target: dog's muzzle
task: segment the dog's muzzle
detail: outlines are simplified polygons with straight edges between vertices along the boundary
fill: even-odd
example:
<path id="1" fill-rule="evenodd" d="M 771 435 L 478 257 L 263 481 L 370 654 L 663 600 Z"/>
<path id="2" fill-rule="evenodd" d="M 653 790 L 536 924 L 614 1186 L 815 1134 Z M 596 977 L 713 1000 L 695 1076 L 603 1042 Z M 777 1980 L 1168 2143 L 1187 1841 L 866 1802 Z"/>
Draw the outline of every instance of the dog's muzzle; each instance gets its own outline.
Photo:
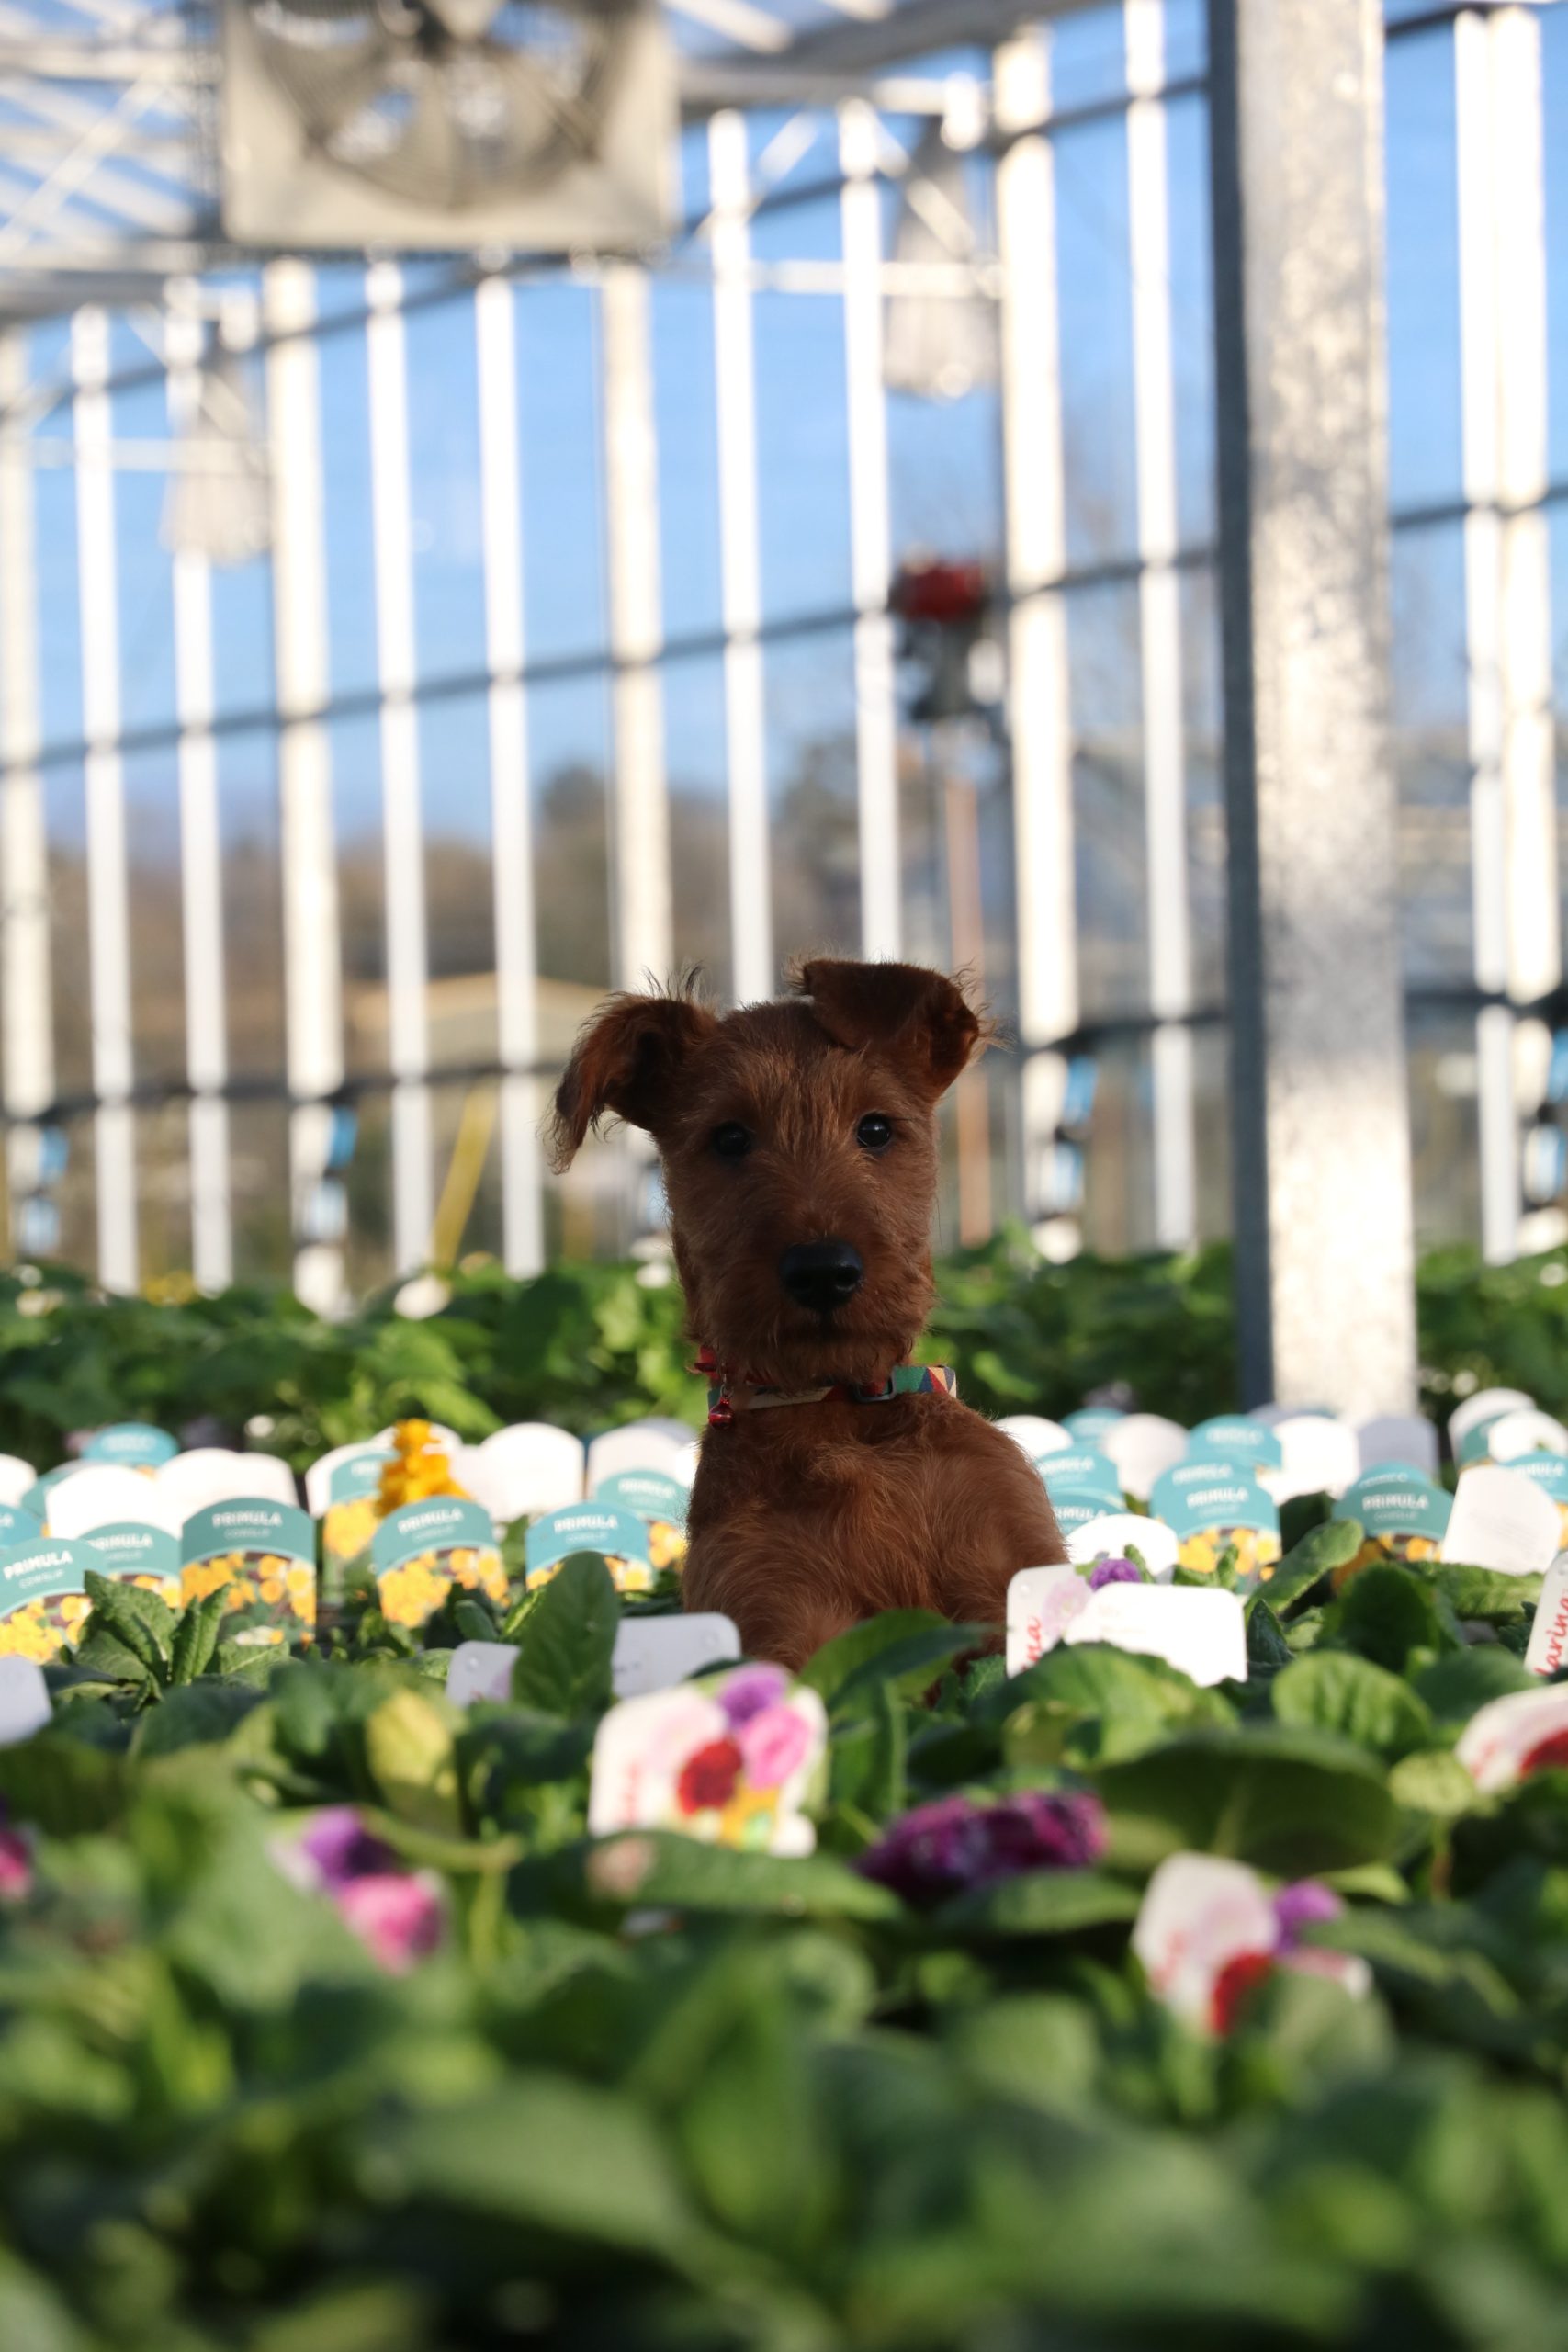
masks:
<path id="1" fill-rule="evenodd" d="M 846 1241 L 831 1239 L 790 1247 L 782 1256 L 779 1270 L 784 1287 L 791 1298 L 807 1309 L 826 1315 L 848 1304 L 861 1286 L 864 1268 L 859 1252 Z"/>

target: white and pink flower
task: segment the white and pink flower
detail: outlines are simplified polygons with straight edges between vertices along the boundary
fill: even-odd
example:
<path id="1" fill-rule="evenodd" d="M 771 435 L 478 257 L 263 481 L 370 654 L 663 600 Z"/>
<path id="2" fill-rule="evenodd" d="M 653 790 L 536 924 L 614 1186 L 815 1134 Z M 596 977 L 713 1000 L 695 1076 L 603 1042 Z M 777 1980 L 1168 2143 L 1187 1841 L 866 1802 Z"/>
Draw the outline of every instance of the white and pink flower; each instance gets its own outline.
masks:
<path id="1" fill-rule="evenodd" d="M 1542 1770 L 1568 1769 L 1568 1684 L 1509 1694 L 1482 1706 L 1467 1725 L 1454 1751 L 1483 1793 L 1497 1793 Z"/>
<path id="2" fill-rule="evenodd" d="M 1170 1857 L 1156 1870 L 1147 1887 L 1131 1940 L 1153 1992 L 1174 2013 L 1201 2031 L 1224 2035 L 1236 2023 L 1250 1994 L 1280 1967 L 1327 1976 L 1359 1997 L 1371 1990 L 1371 1972 L 1361 1958 L 1300 1942 L 1303 1928 L 1339 1915 L 1344 1906 L 1334 1892 L 1314 1880 L 1301 1881 L 1271 1894 L 1263 1879 L 1243 1863 L 1187 1852 Z"/>

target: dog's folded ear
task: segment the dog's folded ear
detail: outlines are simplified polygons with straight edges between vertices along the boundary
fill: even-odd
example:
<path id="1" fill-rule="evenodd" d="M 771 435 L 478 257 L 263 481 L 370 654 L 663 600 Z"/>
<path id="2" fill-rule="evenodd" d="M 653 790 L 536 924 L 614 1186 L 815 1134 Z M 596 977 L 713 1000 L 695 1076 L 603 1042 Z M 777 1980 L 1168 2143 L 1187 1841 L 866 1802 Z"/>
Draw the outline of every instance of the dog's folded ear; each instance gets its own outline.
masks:
<path id="1" fill-rule="evenodd" d="M 555 1167 L 565 1170 L 590 1130 L 607 1113 L 656 1134 L 677 1102 L 679 1072 L 687 1057 L 715 1033 L 719 1023 L 712 1011 L 688 995 L 648 995 L 623 993 L 609 997 L 581 1032 L 556 1095 L 551 1136 Z"/>
<path id="2" fill-rule="evenodd" d="M 935 970 L 890 962 L 814 960 L 803 964 L 795 985 L 809 1000 L 812 1017 L 835 1044 L 852 1049 L 875 1049 L 910 1068 L 938 1096 L 958 1077 L 986 1036 L 985 1024 L 955 980 Z"/>

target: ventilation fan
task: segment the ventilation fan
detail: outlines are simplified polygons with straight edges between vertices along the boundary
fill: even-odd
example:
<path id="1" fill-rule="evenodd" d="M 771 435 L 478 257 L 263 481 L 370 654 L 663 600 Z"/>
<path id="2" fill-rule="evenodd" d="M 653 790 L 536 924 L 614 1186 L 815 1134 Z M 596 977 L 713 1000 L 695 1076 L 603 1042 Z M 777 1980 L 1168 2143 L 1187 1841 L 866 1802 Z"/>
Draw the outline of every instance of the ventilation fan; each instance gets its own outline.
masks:
<path id="1" fill-rule="evenodd" d="M 223 203 L 225 232 L 239 244 L 299 249 L 502 247 L 513 250 L 635 249 L 657 243 L 668 231 L 676 110 L 672 56 L 661 15 L 650 0 L 226 0 L 224 18 Z"/>

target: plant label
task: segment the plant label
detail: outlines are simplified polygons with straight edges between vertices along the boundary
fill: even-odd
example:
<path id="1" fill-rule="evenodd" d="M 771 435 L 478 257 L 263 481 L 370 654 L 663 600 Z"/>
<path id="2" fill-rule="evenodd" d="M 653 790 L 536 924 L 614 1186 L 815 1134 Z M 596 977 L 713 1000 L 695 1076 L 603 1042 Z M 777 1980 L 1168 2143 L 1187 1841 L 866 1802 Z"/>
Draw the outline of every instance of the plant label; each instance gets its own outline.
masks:
<path id="1" fill-rule="evenodd" d="M 1547 1572 L 1536 1610 L 1525 1660 L 1526 1668 L 1544 1677 L 1557 1674 L 1568 1655 L 1568 1555 L 1560 1555 Z"/>
<path id="2" fill-rule="evenodd" d="M 512 1425 L 464 1452 L 460 1467 L 462 1481 L 491 1511 L 497 1526 L 504 1530 L 520 1519 L 536 1517 L 581 1501 L 584 1492 L 584 1452 L 580 1441 L 573 1433 L 544 1422 Z"/>
<path id="3" fill-rule="evenodd" d="M 1157 1657 L 1199 1685 L 1247 1679 L 1246 1623 L 1241 1597 L 1231 1590 L 1111 1583 L 1089 1594 L 1087 1605 L 1072 1618 L 1064 1637 L 1068 1645 L 1102 1642 L 1127 1651 Z"/>
<path id="4" fill-rule="evenodd" d="M 389 1623 L 413 1628 L 423 1625 L 446 1601 L 455 1588 L 481 1594 L 497 1606 L 504 1608 L 511 1597 L 507 1574 L 494 1541 L 492 1522 L 484 1505 L 467 1498 L 443 1496 L 404 1504 L 379 1521 L 370 1543 L 370 1565 L 381 1610 Z"/>
<path id="5" fill-rule="evenodd" d="M 0 1506 L 17 1508 L 37 1481 L 37 1473 L 31 1464 L 16 1456 L 0 1453 Z"/>
<path id="6" fill-rule="evenodd" d="M 1334 1508 L 1333 1518 L 1360 1522 L 1366 1541 L 1354 1565 L 1366 1565 L 1374 1560 L 1417 1560 L 1437 1557 L 1451 1512 L 1451 1500 L 1444 1490 L 1407 1469 L 1385 1466 L 1367 1473 L 1348 1488 Z"/>
<path id="7" fill-rule="evenodd" d="M 1214 1574 L 1225 1551 L 1235 1548 L 1237 1575 L 1254 1581 L 1267 1576 L 1280 1556 L 1278 1508 L 1249 1470 L 1233 1459 L 1209 1457 L 1183 1461 L 1161 1476 L 1149 1498 L 1151 1511 L 1172 1526 L 1179 1543 L 1179 1565 L 1191 1574 Z"/>
<path id="8" fill-rule="evenodd" d="M 527 1529 L 525 1549 L 526 1583 L 530 1589 L 548 1580 L 565 1558 L 579 1551 L 595 1551 L 605 1556 L 618 1591 L 645 1592 L 652 1589 L 653 1576 L 648 1525 L 636 1513 L 615 1505 L 596 1501 L 549 1511 Z"/>
<path id="9" fill-rule="evenodd" d="M 1506 1413 L 1533 1407 L 1536 1400 L 1525 1392 L 1509 1388 L 1479 1389 L 1463 1399 L 1450 1414 L 1448 1427 L 1450 1447 L 1457 1457 L 1469 1431 L 1485 1422 L 1497 1419 Z"/>
<path id="10" fill-rule="evenodd" d="M 1072 1446 L 1045 1453 L 1035 1460 L 1034 1466 L 1040 1474 L 1054 1502 L 1058 1490 L 1070 1490 L 1077 1495 L 1099 1495 L 1105 1509 L 1119 1510 L 1123 1504 L 1123 1492 L 1118 1472 L 1110 1458 L 1093 1447 Z"/>
<path id="11" fill-rule="evenodd" d="M 0 1655 L 23 1657 L 43 1664 L 56 1657 L 62 1647 L 78 1640 L 92 1608 L 85 1592 L 85 1568 L 94 1564 L 78 1545 L 44 1536 L 0 1555 Z"/>
<path id="12" fill-rule="evenodd" d="M 1514 1465 L 1521 1459 L 1540 1455 L 1568 1457 L 1568 1430 L 1559 1419 L 1530 1408 L 1506 1414 L 1485 1425 L 1490 1456 L 1495 1463 Z"/>
<path id="13" fill-rule="evenodd" d="M 1058 1643 L 1091 1597 L 1088 1582 L 1070 1566 L 1056 1565 L 1026 1569 L 1014 1574 L 1008 1586 L 1006 1667 L 1009 1677 L 1021 1673 Z"/>
<path id="14" fill-rule="evenodd" d="M 1525 1575 L 1545 1573 L 1559 1549 L 1560 1515 L 1557 1507 L 1540 1487 L 1514 1469 L 1488 1464 L 1465 1470 L 1461 1476 L 1439 1556 L 1445 1560 L 1471 1564 L 1506 1574 Z"/>
<path id="15" fill-rule="evenodd" d="M 33 1657 L 17 1655 L 0 1655 L 0 1747 L 21 1744 L 51 1720 L 52 1703 L 40 1665 Z"/>
<path id="16" fill-rule="evenodd" d="M 1191 1430 L 1186 1450 L 1189 1457 L 1198 1460 L 1229 1459 L 1250 1468 L 1256 1476 L 1264 1469 L 1279 1469 L 1282 1463 L 1281 1442 L 1275 1429 L 1247 1415 L 1220 1415 L 1201 1422 Z"/>
<path id="17" fill-rule="evenodd" d="M 164 1528 L 173 1539 L 182 1521 L 170 1512 L 168 1498 L 157 1481 L 122 1466 L 96 1463 L 85 1465 L 74 1477 L 62 1484 L 50 1497 L 48 1532 L 69 1542 L 83 1538 L 98 1528 L 124 1523 Z"/>
<path id="18" fill-rule="evenodd" d="M 1035 1461 L 1043 1454 L 1068 1449 L 1076 1442 L 1072 1433 L 1062 1424 L 1037 1415 L 1019 1414 L 1001 1417 L 995 1425 L 1010 1437 Z"/>
<path id="19" fill-rule="evenodd" d="M 725 1674 L 621 1702 L 602 1719 L 593 1747 L 588 1821 L 590 1834 L 598 1838 L 633 1827 L 676 1831 L 713 1843 L 796 1857 L 813 1851 L 816 1832 L 799 1807 L 828 1743 L 826 1712 L 815 1690 L 793 1687 L 784 1668 L 760 1664 L 738 1667 Z"/>
<path id="20" fill-rule="evenodd" d="M 1180 1425 L 1157 1415 L 1132 1414 L 1117 1424 L 1102 1440 L 1103 1450 L 1114 1464 L 1125 1493 L 1142 1501 L 1149 1498 L 1157 1479 L 1187 1454 L 1187 1432 Z"/>
<path id="21" fill-rule="evenodd" d="M 81 1548 L 86 1564 L 101 1574 L 121 1579 L 156 1593 L 171 1609 L 179 1610 L 183 1600 L 180 1543 L 164 1528 L 123 1521 L 96 1528 L 81 1538 Z"/>
<path id="22" fill-rule="evenodd" d="M 133 1469 L 153 1471 L 179 1453 L 177 1442 L 165 1431 L 147 1423 L 129 1422 L 105 1427 L 90 1435 L 81 1452 L 84 1462 L 111 1464 Z"/>
<path id="23" fill-rule="evenodd" d="M 0 1504 L 0 1550 L 13 1549 L 24 1544 L 37 1540 L 44 1532 L 41 1524 L 31 1513 L 21 1508 Z"/>
<path id="24" fill-rule="evenodd" d="M 586 1461 L 586 1477 L 589 1495 L 598 1495 L 605 1481 L 622 1474 L 646 1472 L 677 1477 L 691 1442 L 689 1430 L 677 1439 L 663 1429 L 635 1423 L 600 1434 L 588 1444 Z"/>
<path id="25" fill-rule="evenodd" d="M 1122 1410 L 1110 1407 L 1086 1407 L 1066 1416 L 1062 1426 L 1075 1442 L 1103 1449 L 1103 1440 L 1109 1432 L 1127 1417 Z"/>
<path id="26" fill-rule="evenodd" d="M 741 1654 L 738 1630 L 730 1618 L 716 1611 L 676 1616 L 624 1619 L 618 1628 L 612 1665 L 613 1686 L 619 1700 L 660 1690 L 720 1666 L 738 1662 Z"/>
<path id="27" fill-rule="evenodd" d="M 1168 1584 L 1176 1566 L 1180 1548 L 1175 1532 L 1160 1520 L 1128 1512 L 1103 1513 L 1075 1530 L 1067 1541 L 1070 1556 L 1075 1564 L 1092 1566 L 1103 1559 L 1126 1557 L 1134 1551 L 1151 1578 Z"/>
<path id="28" fill-rule="evenodd" d="M 686 1553 L 685 1517 L 690 1489 L 674 1477 L 653 1470 L 628 1470 L 610 1475 L 594 1488 L 592 1501 L 628 1510 L 643 1521 L 648 1532 L 650 1564 L 654 1570 L 680 1567 Z"/>
<path id="29" fill-rule="evenodd" d="M 1537 1485 L 1557 1505 L 1560 1521 L 1560 1544 L 1568 1548 L 1568 1458 L 1557 1454 L 1542 1453 L 1525 1455 L 1506 1465 Z"/>
<path id="30" fill-rule="evenodd" d="M 1262 1481 L 1279 1502 L 1299 1496 L 1324 1493 L 1337 1498 L 1355 1479 L 1360 1467 L 1360 1454 L 1355 1433 L 1341 1420 L 1320 1413 L 1292 1415 L 1274 1425 L 1282 1457 L 1279 1472 Z"/>
<path id="31" fill-rule="evenodd" d="M 225 1595 L 223 1636 L 254 1647 L 275 1646 L 307 1637 L 314 1629 L 316 1611 L 315 1546 L 313 1522 L 296 1506 L 257 1497 L 230 1498 L 197 1511 L 186 1521 L 181 1534 L 182 1593 L 186 1603 L 220 1590 Z"/>
<path id="32" fill-rule="evenodd" d="M 1414 1469 L 1427 1477 L 1435 1478 L 1438 1465 L 1438 1432 L 1431 1422 L 1418 1414 L 1372 1417 L 1357 1427 L 1360 1468 L 1367 1470 L 1395 1466 Z"/>

